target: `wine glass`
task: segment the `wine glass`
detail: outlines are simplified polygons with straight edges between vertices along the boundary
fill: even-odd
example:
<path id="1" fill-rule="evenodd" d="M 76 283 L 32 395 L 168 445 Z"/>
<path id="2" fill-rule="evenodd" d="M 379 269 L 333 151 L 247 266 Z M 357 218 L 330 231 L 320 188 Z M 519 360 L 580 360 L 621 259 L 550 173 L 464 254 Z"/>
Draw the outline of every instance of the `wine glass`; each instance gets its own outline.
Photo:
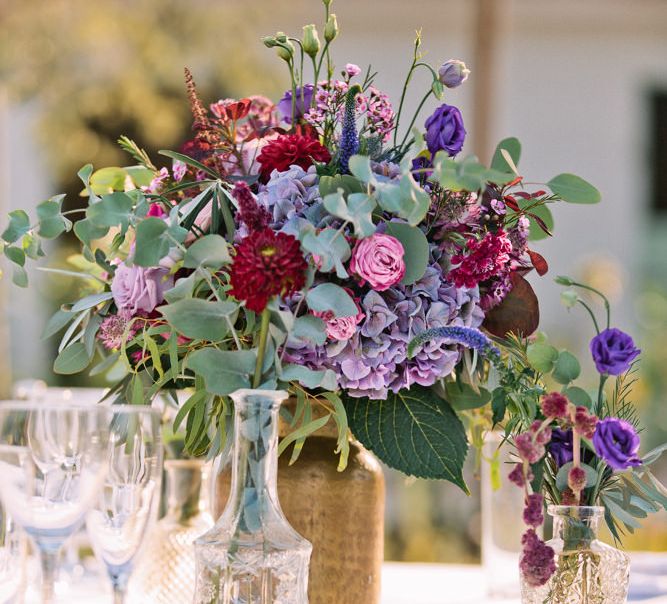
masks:
<path id="1" fill-rule="evenodd" d="M 110 430 L 107 471 L 100 495 L 87 515 L 86 524 L 95 555 L 105 566 L 112 584 L 115 604 L 121 604 L 125 601 L 128 583 L 150 522 L 156 518 L 161 489 L 162 461 L 162 449 L 159 412 L 151 407 L 132 405 L 114 405 L 109 408 L 113 413 Z"/>
<path id="2" fill-rule="evenodd" d="M 0 455 L 0 499 L 5 510 L 32 540 L 39 555 L 42 572 L 42 601 L 46 604 L 55 602 L 54 584 L 60 551 L 67 538 L 81 526 L 86 514 L 98 497 L 107 469 L 110 418 L 108 409 L 96 406 L 56 403 L 5 402 L 0 405 L 0 449 L 8 454 Z"/>

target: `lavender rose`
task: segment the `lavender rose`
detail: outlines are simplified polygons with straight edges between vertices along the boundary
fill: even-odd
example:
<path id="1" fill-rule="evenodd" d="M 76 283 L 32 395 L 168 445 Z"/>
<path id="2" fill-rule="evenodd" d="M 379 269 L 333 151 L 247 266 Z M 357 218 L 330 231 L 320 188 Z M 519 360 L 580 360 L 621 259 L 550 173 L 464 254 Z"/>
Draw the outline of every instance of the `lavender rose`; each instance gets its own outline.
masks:
<path id="1" fill-rule="evenodd" d="M 399 282 L 405 274 L 404 249 L 400 241 L 392 236 L 380 233 L 376 233 L 371 236 L 357 242 L 354 249 L 350 263 L 350 270 L 366 281 L 377 291 L 384 291 Z"/>
<path id="2" fill-rule="evenodd" d="M 114 301 L 120 312 L 124 312 L 134 316 L 140 312 L 151 313 L 164 299 L 164 292 L 173 286 L 173 278 L 167 277 L 168 270 L 161 268 L 148 268 L 137 266 L 128 266 L 122 261 L 117 268 L 111 286 Z"/>
<path id="3" fill-rule="evenodd" d="M 593 438 L 593 443 L 597 454 L 611 467 L 616 470 L 623 470 L 633 466 L 638 466 L 642 463 L 638 456 L 640 440 L 635 428 L 629 422 L 616 418 L 607 418 L 598 422 Z"/>
<path id="4" fill-rule="evenodd" d="M 620 330 L 615 328 L 606 329 L 593 338 L 590 344 L 590 349 L 598 372 L 602 374 L 619 375 L 627 371 L 630 367 L 632 362 L 640 353 L 640 349 L 636 348 L 632 337 Z"/>
<path id="5" fill-rule="evenodd" d="M 291 90 L 286 91 L 284 95 L 278 103 L 278 108 L 283 116 L 284 121 L 288 123 L 292 123 L 292 117 L 298 121 L 304 115 L 311 105 L 314 89 L 313 84 L 306 84 L 302 87 L 296 87 L 296 98 L 294 110 L 295 114 L 292 116 L 292 92 Z"/>
<path id="6" fill-rule="evenodd" d="M 460 152 L 463 146 L 466 134 L 461 113 L 456 107 L 445 104 L 443 104 L 426 120 L 425 125 L 426 131 L 425 138 L 428 148 L 432 155 L 435 155 L 438 151 L 443 150 L 447 152 L 449 156 L 454 156 Z"/>

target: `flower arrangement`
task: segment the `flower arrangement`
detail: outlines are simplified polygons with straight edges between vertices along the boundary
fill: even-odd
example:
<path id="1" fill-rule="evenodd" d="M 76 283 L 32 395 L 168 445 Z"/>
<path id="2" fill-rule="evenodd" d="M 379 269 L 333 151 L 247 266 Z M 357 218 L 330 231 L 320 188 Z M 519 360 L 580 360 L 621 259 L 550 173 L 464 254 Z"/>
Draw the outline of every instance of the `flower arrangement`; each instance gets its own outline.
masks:
<path id="1" fill-rule="evenodd" d="M 639 520 L 667 505 L 666 489 L 651 472 L 650 467 L 667 447 L 663 445 L 640 457 L 639 423 L 636 410 L 630 399 L 636 360 L 640 353 L 631 336 L 610 326 L 610 304 L 598 290 L 567 277 L 558 277 L 557 282 L 570 288 L 562 293 L 562 300 L 570 307 L 581 304 L 591 316 L 596 332 L 590 343 L 590 352 L 600 379 L 595 395 L 574 384 L 582 371 L 578 359 L 568 351 L 557 351 L 542 334 L 528 343 L 516 340 L 511 362 L 504 364 L 505 380 L 528 378 L 518 396 L 513 396 L 506 432 L 514 447 L 518 460 L 509 474 L 509 480 L 525 491 L 524 521 L 528 528 L 522 539 L 523 550 L 520 565 L 524 585 L 535 590 L 535 602 L 564 603 L 572 601 L 572 590 L 579 594 L 577 583 L 589 583 L 588 602 L 623 601 L 627 594 L 627 571 L 614 577 L 614 586 L 601 576 L 604 561 L 613 568 L 614 561 L 602 560 L 603 553 L 590 545 L 595 535 L 585 516 L 592 507 L 604 508 L 604 518 L 612 536 L 618 541 L 625 530 L 632 531 L 640 526 Z M 537 531 L 543 523 L 545 503 L 560 507 L 561 513 L 572 505 L 570 524 L 561 534 L 563 552 L 557 557 L 553 548 L 539 537 Z M 606 326 L 602 328 L 589 301 L 581 295 L 582 291 L 598 296 L 606 308 Z M 590 564 L 588 571 L 579 568 L 588 555 Z M 616 382 L 610 392 L 604 387 L 611 378 Z M 560 385 L 560 391 L 547 387 L 546 382 Z M 499 401 L 510 392 L 499 389 Z M 503 408 L 498 417 L 506 415 Z"/>
<path id="2" fill-rule="evenodd" d="M 323 44 L 315 25 L 307 25 L 300 39 L 280 32 L 262 40 L 286 66 L 291 86 L 277 103 L 260 95 L 203 104 L 190 71 L 186 70 L 186 90 L 193 116 L 192 137 L 177 151 L 159 152 L 172 163 L 159 166 L 134 142 L 122 136 L 118 143 L 131 157 L 134 165 L 98 169 L 86 164 L 79 173 L 88 205 L 63 213 L 61 195 L 38 204 L 34 220 L 23 209 L 12 212 L 2 237 L 4 255 L 13 265 L 13 281 L 27 286 L 26 261 L 44 257 L 42 242 L 72 230 L 82 247 L 67 268 L 43 268 L 79 280 L 86 294 L 64 305 L 47 324 L 46 337 L 62 332 L 55 372 L 121 375 L 108 394 L 115 400 L 146 404 L 161 392 L 188 389 L 192 394 L 176 413 L 175 428 L 184 427 L 187 452 L 215 456 L 226 442 L 231 393 L 239 388 L 287 389 L 296 400 L 295 414 L 285 411 L 294 430 L 281 444 L 300 443 L 330 419 L 338 424 L 340 467 L 346 466 L 349 430 L 384 462 L 412 476 L 447 479 L 465 488 L 461 470 L 468 450 L 467 431 L 491 402 L 491 393 L 481 386 L 494 367 L 508 363 L 506 334 L 530 335 L 539 325 L 539 305 L 525 274 L 533 270 L 542 276 L 549 267 L 530 242 L 550 235 L 553 221 L 549 207 L 557 202 L 596 203 L 601 196 L 591 184 L 571 174 L 561 174 L 538 186 L 527 185 L 518 168 L 522 146 L 513 137 L 500 142 L 488 168 L 473 156 L 459 157 L 467 135 L 460 109 L 442 101 L 446 91 L 464 83 L 470 73 L 460 60 L 445 61 L 437 70 L 423 61 L 418 34 L 398 108 L 374 84 L 375 74 L 348 63 L 337 75 L 329 51 L 340 30 L 326 0 Z M 422 101 L 411 117 L 406 114 L 405 93 L 416 71 L 430 76 Z M 497 421 L 505 408 L 524 419 L 494 391 L 492 408 Z M 418 129 L 422 107 L 433 98 L 440 104 Z M 507 371 L 504 392 L 514 386 L 536 389 Z"/>

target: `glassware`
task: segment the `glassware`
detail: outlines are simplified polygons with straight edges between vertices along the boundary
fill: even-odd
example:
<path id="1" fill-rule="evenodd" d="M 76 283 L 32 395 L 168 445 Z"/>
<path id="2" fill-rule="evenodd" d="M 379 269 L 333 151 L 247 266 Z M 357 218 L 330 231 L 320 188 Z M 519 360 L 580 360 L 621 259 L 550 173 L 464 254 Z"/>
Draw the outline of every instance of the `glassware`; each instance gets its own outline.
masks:
<path id="1" fill-rule="evenodd" d="M 487 593 L 491 599 L 501 599 L 518 598 L 520 594 L 520 583 L 516 570 L 519 563 L 521 537 L 526 528 L 517 510 L 522 510 L 523 504 L 524 492 L 511 483 L 507 478 L 512 458 L 512 448 L 503 444 L 504 433 L 498 431 L 489 433 L 486 437 L 483 450 L 484 459 L 481 469 L 481 522 L 482 526 L 481 545 L 482 565 L 487 584 Z"/>
<path id="2" fill-rule="evenodd" d="M 235 405 L 235 429 L 231 492 L 227 505 L 215 526 L 195 542 L 197 566 L 195 604 L 307 604 L 308 569 L 312 546 L 291 527 L 281 510 L 277 494 L 278 413 L 281 402 L 288 397 L 284 391 L 239 390 L 231 395 Z"/>
<path id="3" fill-rule="evenodd" d="M 537 588 L 529 586 L 522 577 L 522 604 L 624 604 L 627 600 L 629 581 L 629 556 L 623 552 L 596 539 L 600 520 L 604 517 L 605 507 L 573 506 L 549 506 L 548 511 L 553 518 L 553 530 L 554 538 L 547 542 L 556 552 L 556 570 L 546 585 Z"/>
<path id="4" fill-rule="evenodd" d="M 55 602 L 54 582 L 57 573 L 58 557 L 64 543 L 81 525 L 85 516 L 97 497 L 105 476 L 108 433 L 107 413 L 103 408 L 77 405 L 19 402 L 6 402 L 0 405 L 0 446 L 4 452 L 14 451 L 14 455 L 3 455 L 0 459 L 0 498 L 5 509 L 18 525 L 26 531 L 39 553 L 42 576 L 42 601 L 48 604 Z"/>
<path id="5" fill-rule="evenodd" d="M 96 557 L 104 564 L 112 584 L 115 604 L 125 603 L 128 584 L 135 561 L 143 543 L 151 520 L 155 518 L 159 502 L 162 466 L 162 447 L 160 427 L 160 414 L 150 407 L 138 405 L 115 405 L 108 408 L 111 414 L 108 454 L 108 468 L 100 495 L 86 516 L 86 525 Z"/>
<path id="6" fill-rule="evenodd" d="M 26 538 L 23 532 L 12 519 L 0 501 L 0 604 L 6 604 L 19 600 L 25 588 Z M 20 467 L 26 463 L 28 453 L 26 448 L 0 446 L 0 461 L 5 461 L 13 466 Z"/>
<path id="7" fill-rule="evenodd" d="M 196 579 L 194 541 L 212 527 L 214 523 L 209 509 L 208 496 L 209 466 L 201 459 L 165 460 L 164 465 L 166 512 L 151 531 L 147 539 L 146 554 L 139 560 L 130 588 L 133 600 L 155 604 L 170 604 L 174 602 L 192 603 Z"/>

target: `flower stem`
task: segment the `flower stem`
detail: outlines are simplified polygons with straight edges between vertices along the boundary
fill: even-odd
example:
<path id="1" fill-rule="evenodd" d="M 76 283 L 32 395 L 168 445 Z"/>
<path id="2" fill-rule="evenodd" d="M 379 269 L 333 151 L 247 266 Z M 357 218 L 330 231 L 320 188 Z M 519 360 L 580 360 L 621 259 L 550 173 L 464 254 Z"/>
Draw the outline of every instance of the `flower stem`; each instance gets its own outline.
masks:
<path id="1" fill-rule="evenodd" d="M 253 388 L 258 388 L 261 382 L 263 364 L 268 336 L 270 317 L 270 313 L 267 307 L 262 311 L 261 319 L 261 323 L 258 348 L 255 372 L 253 382 Z"/>

